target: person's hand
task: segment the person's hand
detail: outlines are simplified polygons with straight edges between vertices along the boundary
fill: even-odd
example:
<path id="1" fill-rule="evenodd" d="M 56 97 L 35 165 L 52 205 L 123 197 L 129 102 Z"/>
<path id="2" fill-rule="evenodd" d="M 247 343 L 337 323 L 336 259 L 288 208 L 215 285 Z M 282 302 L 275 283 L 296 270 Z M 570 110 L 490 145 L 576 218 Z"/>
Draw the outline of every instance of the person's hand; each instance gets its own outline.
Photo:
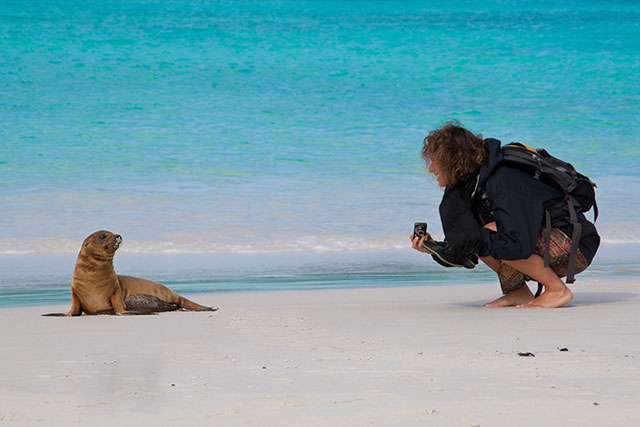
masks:
<path id="1" fill-rule="evenodd" d="M 427 253 L 429 252 L 422 246 L 422 244 L 425 240 L 429 241 L 433 240 L 428 232 L 421 238 L 413 235 L 410 235 L 410 239 L 412 243 L 412 248 L 420 252 Z"/>

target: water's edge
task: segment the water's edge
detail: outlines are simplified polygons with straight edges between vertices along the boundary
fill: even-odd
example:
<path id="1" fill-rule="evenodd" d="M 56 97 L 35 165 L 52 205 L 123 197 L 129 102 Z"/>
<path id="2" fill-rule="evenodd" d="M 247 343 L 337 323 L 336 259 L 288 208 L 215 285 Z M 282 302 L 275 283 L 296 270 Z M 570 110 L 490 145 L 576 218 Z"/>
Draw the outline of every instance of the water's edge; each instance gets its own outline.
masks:
<path id="1" fill-rule="evenodd" d="M 292 253 L 260 254 L 216 254 L 184 255 L 120 254 L 114 263 L 117 273 L 142 277 L 159 282 L 184 295 L 197 294 L 286 290 L 452 285 L 473 283 L 484 284 L 496 282 L 495 275 L 486 266 L 480 265 L 473 270 L 445 269 L 432 262 L 428 256 L 408 250 L 380 252 Z M 45 255 L 0 255 L 0 307 L 34 306 L 69 303 L 70 299 L 70 285 L 75 263 L 75 254 L 49 254 Z M 582 280 L 621 280 L 640 277 L 640 270 L 635 254 L 639 253 L 640 245 L 603 245 L 590 268 L 578 277 L 578 283 Z"/>

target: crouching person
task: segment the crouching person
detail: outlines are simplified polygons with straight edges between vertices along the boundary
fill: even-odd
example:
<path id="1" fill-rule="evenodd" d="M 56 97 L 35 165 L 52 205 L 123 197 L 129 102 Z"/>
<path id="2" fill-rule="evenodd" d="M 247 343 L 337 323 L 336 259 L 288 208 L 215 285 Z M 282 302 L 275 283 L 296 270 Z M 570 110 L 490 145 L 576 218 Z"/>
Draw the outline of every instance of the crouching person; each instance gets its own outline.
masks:
<path id="1" fill-rule="evenodd" d="M 574 276 L 589 266 L 599 246 L 600 238 L 593 223 L 587 220 L 580 208 L 575 209 L 567 201 L 567 193 L 524 170 L 504 160 L 505 151 L 497 139 L 485 139 L 452 122 L 429 133 L 424 142 L 421 155 L 440 186 L 445 189 L 440 206 L 440 215 L 445 235 L 445 242 L 435 242 L 428 233 L 422 237 L 411 235 L 412 247 L 421 252 L 431 253 L 436 260 L 443 265 L 473 267 L 479 258 L 497 274 L 502 288 L 503 296 L 484 305 L 488 307 L 517 306 L 531 308 L 556 308 L 573 301 L 573 294 L 561 279 L 568 274 L 570 283 Z M 535 281 L 545 290 L 535 297 L 526 283 L 527 279 Z"/>

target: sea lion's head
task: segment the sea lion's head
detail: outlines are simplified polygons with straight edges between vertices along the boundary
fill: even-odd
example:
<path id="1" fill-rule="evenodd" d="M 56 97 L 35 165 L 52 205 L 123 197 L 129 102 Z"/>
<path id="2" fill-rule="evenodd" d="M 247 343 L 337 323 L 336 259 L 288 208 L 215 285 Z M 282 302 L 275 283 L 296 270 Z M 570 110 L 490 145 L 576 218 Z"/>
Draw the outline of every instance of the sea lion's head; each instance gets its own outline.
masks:
<path id="1" fill-rule="evenodd" d="M 81 253 L 85 253 L 100 258 L 112 259 L 116 251 L 122 242 L 122 238 L 121 236 L 105 230 L 101 230 L 95 232 L 86 238 L 82 244 Z"/>

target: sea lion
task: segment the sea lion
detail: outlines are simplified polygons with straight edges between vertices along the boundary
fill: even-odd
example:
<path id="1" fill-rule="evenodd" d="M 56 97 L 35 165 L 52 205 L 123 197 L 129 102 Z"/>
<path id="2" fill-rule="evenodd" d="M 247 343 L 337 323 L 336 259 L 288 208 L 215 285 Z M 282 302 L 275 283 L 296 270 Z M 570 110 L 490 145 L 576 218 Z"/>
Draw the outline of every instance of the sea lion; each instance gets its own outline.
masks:
<path id="1" fill-rule="evenodd" d="M 149 314 L 158 312 L 178 310 L 201 311 L 214 311 L 218 308 L 202 306 L 179 295 L 161 284 L 149 280 L 128 276 L 116 275 L 113 265 L 113 258 L 122 241 L 122 236 L 107 231 L 101 230 L 90 235 L 84 240 L 77 259 L 71 286 L 72 305 L 68 312 L 45 314 L 49 316 L 78 316 L 84 313 L 91 315 L 100 314 Z"/>

